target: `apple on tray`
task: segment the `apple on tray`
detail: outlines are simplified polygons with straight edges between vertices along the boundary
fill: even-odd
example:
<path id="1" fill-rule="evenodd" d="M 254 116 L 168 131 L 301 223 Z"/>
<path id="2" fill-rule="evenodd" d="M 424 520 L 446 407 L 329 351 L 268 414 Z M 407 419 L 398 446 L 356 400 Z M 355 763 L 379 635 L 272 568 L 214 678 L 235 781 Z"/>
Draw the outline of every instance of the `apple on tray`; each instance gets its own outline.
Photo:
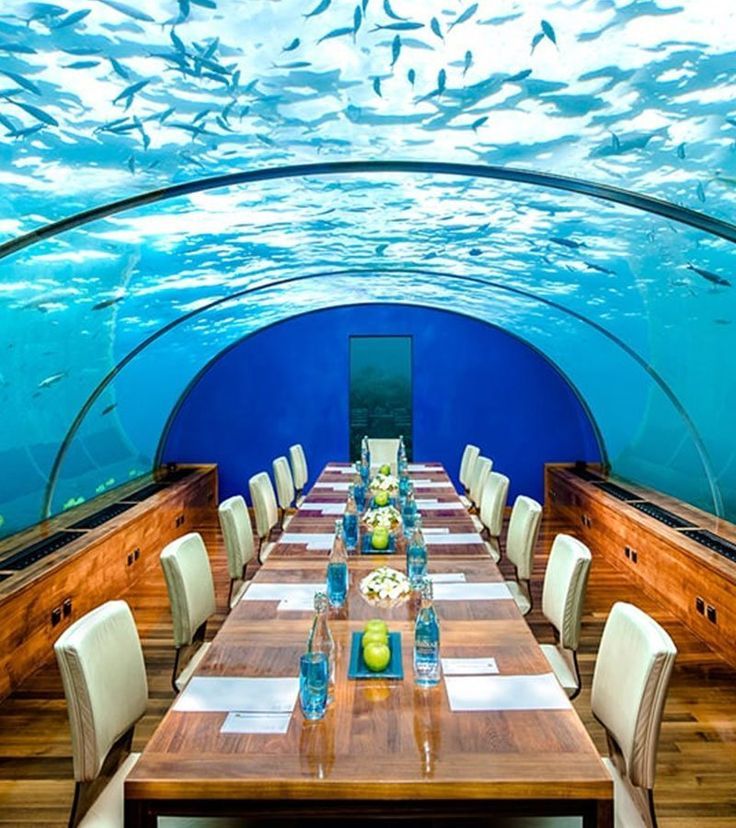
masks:
<path id="1" fill-rule="evenodd" d="M 385 550 L 389 548 L 390 542 L 390 533 L 388 529 L 379 526 L 374 529 L 371 535 L 371 545 L 374 550 Z"/>
<path id="2" fill-rule="evenodd" d="M 384 475 L 388 475 L 391 474 L 391 468 L 390 464 L 383 464 L 379 469 L 380 474 Z"/>
<path id="3" fill-rule="evenodd" d="M 377 491 L 374 497 L 375 506 L 380 507 L 387 506 L 389 503 L 389 493 L 386 491 Z"/>
<path id="4" fill-rule="evenodd" d="M 363 652 L 363 660 L 367 668 L 373 672 L 380 672 L 388 668 L 391 658 L 390 640 L 387 625 L 381 619 L 372 619 L 365 626 L 361 641 Z"/>

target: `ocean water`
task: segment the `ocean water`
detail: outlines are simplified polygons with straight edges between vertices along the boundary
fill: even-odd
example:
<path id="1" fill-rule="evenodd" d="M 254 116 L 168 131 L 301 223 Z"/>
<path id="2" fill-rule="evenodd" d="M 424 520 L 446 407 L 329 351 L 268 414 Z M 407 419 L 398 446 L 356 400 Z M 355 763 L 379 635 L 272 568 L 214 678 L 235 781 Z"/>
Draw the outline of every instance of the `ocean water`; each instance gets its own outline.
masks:
<path id="1" fill-rule="evenodd" d="M 133 206 L 0 253 L 0 460 L 0 535 L 8 534 L 150 470 L 169 414 L 198 372 L 228 345 L 270 323 L 313 309 L 363 301 L 412 303 L 455 310 L 500 325 L 546 353 L 571 380 L 592 410 L 614 470 L 736 520 L 736 447 L 729 425 L 736 405 L 734 312 L 736 183 L 736 40 L 736 11 L 731 3 L 675 0 L 478 2 L 230 0 L 92 0 L 54 4 L 5 0 L 0 5 L 0 245 L 110 202 L 213 176 L 323 164 L 272 180 L 227 184 Z M 663 201 L 663 215 L 592 196 L 587 181 Z M 577 193 L 559 189 L 548 179 L 528 183 L 482 177 L 479 166 L 575 178 Z M 388 160 L 476 165 L 451 175 L 420 168 L 399 172 L 374 166 Z M 357 160 L 366 166 L 351 173 L 328 165 Z"/>

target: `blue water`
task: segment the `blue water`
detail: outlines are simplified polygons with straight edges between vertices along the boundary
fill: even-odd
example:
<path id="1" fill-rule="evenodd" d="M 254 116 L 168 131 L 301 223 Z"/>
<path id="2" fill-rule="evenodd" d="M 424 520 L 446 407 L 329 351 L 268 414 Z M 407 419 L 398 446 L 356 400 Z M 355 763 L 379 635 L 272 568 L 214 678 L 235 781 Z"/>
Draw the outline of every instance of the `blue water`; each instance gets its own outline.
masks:
<path id="1" fill-rule="evenodd" d="M 427 572 L 427 553 L 426 546 L 408 542 L 406 556 L 407 560 L 407 576 L 412 587 L 416 589 L 421 583 Z"/>
<path id="2" fill-rule="evenodd" d="M 346 545 L 350 549 L 356 548 L 358 541 L 358 516 L 356 513 L 350 514 L 345 513 L 342 520 L 343 526 L 343 531 Z"/>
<path id="3" fill-rule="evenodd" d="M 359 302 L 410 302 L 461 311 L 500 326 L 544 352 L 575 383 L 597 421 L 614 471 L 736 520 L 736 445 L 727 426 L 736 407 L 734 267 L 733 243 L 670 219 L 571 192 L 472 176 L 369 172 L 288 178 L 194 192 L 111 215 L 37 242 L 0 261 L 0 459 L 6 472 L 0 486 L 0 535 L 8 534 L 150 471 L 168 416 L 191 381 L 209 360 L 249 333 L 299 312 Z M 202 4 L 156 0 L 136 5 L 109 0 L 52 4 L 4 0 L 0 16 L 0 243 L 95 206 L 208 176 L 295 164 L 355 160 L 449 161 L 554 173 L 639 192 L 733 223 L 736 212 L 736 147 L 734 13 L 731 4 L 652 0 L 575 3 L 535 0 L 507 4 L 395 0 L 256 3 L 216 0 Z"/>
<path id="4" fill-rule="evenodd" d="M 348 586 L 348 568 L 346 563 L 333 563 L 329 562 L 327 566 L 327 591 L 328 599 L 331 605 L 338 607 L 343 605 L 346 598 Z"/>

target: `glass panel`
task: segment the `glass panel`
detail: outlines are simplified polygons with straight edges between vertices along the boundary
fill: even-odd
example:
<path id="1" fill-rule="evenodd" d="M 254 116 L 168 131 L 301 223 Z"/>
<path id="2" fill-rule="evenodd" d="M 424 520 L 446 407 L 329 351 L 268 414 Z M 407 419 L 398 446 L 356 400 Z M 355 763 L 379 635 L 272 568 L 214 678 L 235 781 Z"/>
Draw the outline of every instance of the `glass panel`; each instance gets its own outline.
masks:
<path id="1" fill-rule="evenodd" d="M 230 343 L 274 321 L 315 308 L 369 301 L 405 302 L 453 309 L 508 329 L 547 354 L 574 383 L 597 417 L 614 470 L 736 518 L 735 451 L 723 428 L 736 402 L 731 364 L 722 358 L 736 348 L 732 245 L 661 217 L 575 195 L 504 182 L 441 176 L 387 175 L 349 175 L 274 181 L 196 193 L 111 216 L 38 243 L 1 261 L 0 349 L 5 356 L 0 381 L 5 427 L 0 433 L 0 455 L 13 470 L 0 493 L 1 533 L 9 532 L 150 468 L 168 414 L 199 369 Z M 45 488 L 56 464 L 60 475 L 48 503 Z M 72 439 L 63 457 L 58 453 L 68 436 Z"/>
<path id="2" fill-rule="evenodd" d="M 412 458 L 413 405 L 412 386 L 412 338 L 407 336 L 350 336 L 350 459 L 360 459 L 360 443 L 364 435 L 374 438 L 396 438 L 403 435 L 408 458 Z"/>

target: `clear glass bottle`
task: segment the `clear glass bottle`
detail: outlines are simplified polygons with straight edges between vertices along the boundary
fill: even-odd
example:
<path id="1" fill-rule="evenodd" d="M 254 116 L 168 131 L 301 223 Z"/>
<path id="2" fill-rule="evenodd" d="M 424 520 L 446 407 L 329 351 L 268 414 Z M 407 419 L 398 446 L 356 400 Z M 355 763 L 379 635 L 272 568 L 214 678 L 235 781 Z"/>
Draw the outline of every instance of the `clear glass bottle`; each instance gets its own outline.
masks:
<path id="1" fill-rule="evenodd" d="M 329 665 L 329 676 L 328 703 L 332 702 L 334 698 L 335 664 L 335 646 L 328 622 L 328 610 L 329 604 L 327 595 L 322 592 L 316 592 L 314 598 L 314 605 L 315 613 L 308 639 L 307 652 L 322 652 L 326 654 Z"/>
<path id="2" fill-rule="evenodd" d="M 355 549 L 358 544 L 358 538 L 359 520 L 355 494 L 355 487 L 351 484 L 348 490 L 348 495 L 344 514 L 342 520 L 342 525 L 345 543 L 348 549 Z"/>
<path id="3" fill-rule="evenodd" d="M 369 439 L 367 435 L 364 435 L 361 442 L 361 462 L 362 466 L 370 468 L 370 458 Z"/>
<path id="4" fill-rule="evenodd" d="M 417 516 L 414 522 L 414 528 L 407 544 L 406 556 L 407 564 L 407 573 L 412 589 L 420 589 L 427 574 L 427 553 L 426 542 L 422 530 L 422 524 L 421 517 Z"/>
<path id="5" fill-rule="evenodd" d="M 408 464 L 407 457 L 403 435 L 399 435 L 399 443 L 397 451 L 397 471 L 399 475 L 408 471 Z"/>
<path id="6" fill-rule="evenodd" d="M 348 563 L 345 539 L 343 532 L 343 523 L 337 519 L 335 526 L 335 533 L 327 566 L 327 595 L 330 606 L 339 607 L 345 603 L 348 586 Z"/>
<path id="7" fill-rule="evenodd" d="M 440 630 L 439 621 L 433 603 L 432 582 L 426 577 L 421 586 L 421 606 L 417 615 L 415 626 L 414 645 L 414 664 L 415 684 L 426 687 L 437 685 L 440 679 Z"/>

